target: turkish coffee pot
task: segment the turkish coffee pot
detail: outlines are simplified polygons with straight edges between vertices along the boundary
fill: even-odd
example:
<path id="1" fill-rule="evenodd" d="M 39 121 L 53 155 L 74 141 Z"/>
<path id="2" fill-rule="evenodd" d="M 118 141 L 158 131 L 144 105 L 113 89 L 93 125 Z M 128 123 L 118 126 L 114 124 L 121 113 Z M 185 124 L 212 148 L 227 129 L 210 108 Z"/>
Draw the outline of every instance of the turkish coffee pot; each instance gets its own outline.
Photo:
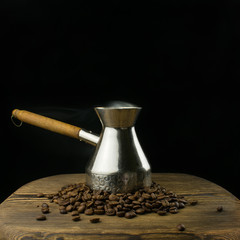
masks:
<path id="1" fill-rule="evenodd" d="M 120 192 L 130 192 L 140 188 L 148 187 L 152 184 L 151 177 L 151 169 L 148 161 L 141 147 L 136 134 L 134 126 L 138 115 L 141 109 L 140 107 L 96 107 L 95 110 L 102 124 L 102 130 L 99 136 L 91 132 L 69 124 L 27 111 L 16 109 L 12 111 L 12 117 L 19 119 L 20 121 L 58 133 L 72 137 L 96 146 L 95 153 L 86 166 L 86 183 L 94 190 L 103 190 L 115 193 Z"/>

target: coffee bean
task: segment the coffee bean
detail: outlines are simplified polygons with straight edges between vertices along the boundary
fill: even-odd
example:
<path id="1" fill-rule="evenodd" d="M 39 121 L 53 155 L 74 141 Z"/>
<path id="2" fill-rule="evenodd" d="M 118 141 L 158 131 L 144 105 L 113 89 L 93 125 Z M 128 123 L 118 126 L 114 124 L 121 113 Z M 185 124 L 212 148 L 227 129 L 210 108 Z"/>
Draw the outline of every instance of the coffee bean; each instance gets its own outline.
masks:
<path id="1" fill-rule="evenodd" d="M 135 209 L 141 208 L 141 205 L 135 205 L 134 204 L 133 209 L 137 210 Z"/>
<path id="2" fill-rule="evenodd" d="M 85 211 L 86 207 L 85 205 L 80 205 L 78 208 L 78 212 L 81 213 L 83 213 Z"/>
<path id="3" fill-rule="evenodd" d="M 67 199 L 65 200 L 61 199 L 63 200 L 59 199 L 58 202 L 59 205 L 61 206 L 65 206 L 69 205 L 70 201 Z"/>
<path id="4" fill-rule="evenodd" d="M 149 208 L 145 207 L 143 207 L 145 211 L 145 213 L 151 213 L 153 211 Z"/>
<path id="5" fill-rule="evenodd" d="M 139 214 L 144 214 L 145 212 L 146 211 L 142 208 L 138 208 L 137 210 L 136 208 L 136 213 Z"/>
<path id="6" fill-rule="evenodd" d="M 63 214 L 67 214 L 67 213 L 66 209 L 60 209 L 60 213 Z"/>
<path id="7" fill-rule="evenodd" d="M 66 208 L 66 212 L 67 211 L 69 212 L 73 210 L 73 206 L 72 205 L 68 205 Z"/>
<path id="8" fill-rule="evenodd" d="M 140 201 L 132 201 L 132 204 L 139 205 L 141 204 Z"/>
<path id="9" fill-rule="evenodd" d="M 179 231 L 184 231 L 185 229 L 185 228 L 184 224 L 179 224 L 178 223 L 177 228 Z"/>
<path id="10" fill-rule="evenodd" d="M 102 205 L 98 205 L 100 206 L 96 206 L 96 209 L 99 209 L 104 210 L 104 206 Z"/>
<path id="11" fill-rule="evenodd" d="M 78 208 L 80 205 L 80 201 L 79 203 L 78 201 L 74 203 L 74 209 Z"/>
<path id="12" fill-rule="evenodd" d="M 113 194 L 109 195 L 109 200 L 112 201 L 118 201 L 119 199 L 119 197 Z"/>
<path id="13" fill-rule="evenodd" d="M 72 211 L 71 215 L 74 216 L 78 216 L 79 214 L 79 212 L 75 210 L 76 211 Z"/>
<path id="14" fill-rule="evenodd" d="M 125 218 L 130 219 L 136 217 L 136 214 L 132 211 L 127 212 L 125 214 Z"/>
<path id="15" fill-rule="evenodd" d="M 84 215 L 93 215 L 93 213 L 94 213 L 92 208 L 88 208 L 90 209 L 86 209 L 84 213 L 86 214 Z"/>
<path id="16" fill-rule="evenodd" d="M 189 201 L 190 205 L 194 206 L 199 202 L 196 200 L 193 200 Z"/>
<path id="17" fill-rule="evenodd" d="M 101 215 L 102 215 L 106 212 L 102 209 L 94 209 L 94 214 Z"/>
<path id="18" fill-rule="evenodd" d="M 104 203 L 104 202 L 99 200 L 96 200 L 94 204 L 97 206 L 105 204 Z"/>
<path id="19" fill-rule="evenodd" d="M 132 201 L 136 200 L 135 199 L 135 196 L 131 195 L 132 196 L 128 196 L 128 199 Z"/>
<path id="20" fill-rule="evenodd" d="M 156 212 L 161 216 L 167 215 L 166 214 L 167 212 L 163 210 L 160 210 Z"/>
<path id="21" fill-rule="evenodd" d="M 114 209 L 110 208 L 109 209 L 108 208 L 106 212 L 105 212 L 107 216 L 113 216 L 117 213 L 116 212 Z"/>
<path id="22" fill-rule="evenodd" d="M 185 204 L 181 202 L 179 204 L 179 208 L 184 208 L 185 206 Z"/>
<path id="23" fill-rule="evenodd" d="M 49 198 L 47 199 L 52 199 L 54 196 L 54 194 L 46 194 L 45 197 Z"/>
<path id="24" fill-rule="evenodd" d="M 43 203 L 42 206 L 42 208 L 49 208 L 49 205 L 47 203 Z"/>
<path id="25" fill-rule="evenodd" d="M 217 209 L 218 212 L 222 212 L 223 211 L 223 207 L 222 206 L 218 206 Z"/>
<path id="26" fill-rule="evenodd" d="M 100 218 L 93 218 L 89 220 L 91 223 L 96 223 L 100 222 Z"/>
<path id="27" fill-rule="evenodd" d="M 115 206 L 119 204 L 119 202 L 117 201 L 109 201 L 109 205 L 111 206 Z"/>
<path id="28" fill-rule="evenodd" d="M 36 196 L 39 198 L 41 198 L 45 196 L 43 193 L 38 193 Z"/>
<path id="29" fill-rule="evenodd" d="M 118 217 L 124 217 L 125 215 L 125 211 L 117 211 L 116 214 Z"/>
<path id="30" fill-rule="evenodd" d="M 74 221 L 80 221 L 80 216 L 78 214 L 77 216 L 73 216 L 72 219 Z"/>
<path id="31" fill-rule="evenodd" d="M 45 215 L 40 215 L 36 217 L 36 220 L 41 221 L 43 221 L 47 219 Z"/>
<path id="32" fill-rule="evenodd" d="M 170 206 L 169 202 L 165 199 L 166 200 L 162 200 L 161 202 L 164 207 L 169 207 Z"/>
<path id="33" fill-rule="evenodd" d="M 146 193 L 143 193 L 142 196 L 144 199 L 150 199 L 151 198 L 150 194 Z"/>
<path id="34" fill-rule="evenodd" d="M 91 207 L 94 203 L 93 201 L 88 201 L 86 205 L 87 208 Z"/>
<path id="35" fill-rule="evenodd" d="M 172 209 L 168 211 L 173 214 L 179 213 L 178 212 L 178 210 L 176 209 Z"/>
<path id="36" fill-rule="evenodd" d="M 50 208 L 43 208 L 41 209 L 42 213 L 46 214 L 50 212 L 49 209 Z"/>
<path id="37" fill-rule="evenodd" d="M 143 202 L 145 199 L 142 197 L 138 198 L 139 203 L 140 202 Z"/>

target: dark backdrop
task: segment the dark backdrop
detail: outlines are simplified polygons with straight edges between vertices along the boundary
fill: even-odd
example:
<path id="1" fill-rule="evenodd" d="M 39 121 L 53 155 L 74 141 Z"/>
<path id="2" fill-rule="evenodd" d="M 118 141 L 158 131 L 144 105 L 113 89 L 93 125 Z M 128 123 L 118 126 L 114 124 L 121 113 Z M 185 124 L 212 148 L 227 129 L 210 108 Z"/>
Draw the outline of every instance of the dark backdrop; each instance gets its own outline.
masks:
<path id="1" fill-rule="evenodd" d="M 16 128 L 10 121 L 11 110 L 15 108 L 25 109 L 83 127 L 98 133 L 102 130 L 93 108 L 95 106 L 109 104 L 116 100 L 130 102 L 144 107 L 136 124 L 137 134 L 154 172 L 183 172 L 206 178 L 224 187 L 240 198 L 239 182 L 240 162 L 240 123 L 239 110 L 240 100 L 238 84 L 240 73 L 240 36 L 239 1 L 148 1 L 144 3 L 132 1 L 80 1 L 76 4 L 68 1 L 52 0 L 46 2 L 23 0 L 19 1 L 10 0 L 1 2 L 1 30 L 3 66 L 1 74 L 1 187 L 0 200 L 3 200 L 15 190 L 27 182 L 46 176 L 63 173 L 84 172 L 84 166 L 93 153 L 94 147 L 70 138 L 62 136 L 25 124 L 20 128 Z"/>

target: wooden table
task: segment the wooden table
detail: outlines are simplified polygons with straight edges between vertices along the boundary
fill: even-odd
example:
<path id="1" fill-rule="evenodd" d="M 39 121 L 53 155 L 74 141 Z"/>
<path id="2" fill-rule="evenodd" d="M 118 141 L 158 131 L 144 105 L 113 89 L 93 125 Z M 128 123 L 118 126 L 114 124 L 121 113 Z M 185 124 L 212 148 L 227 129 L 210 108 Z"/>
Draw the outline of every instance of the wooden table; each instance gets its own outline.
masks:
<path id="1" fill-rule="evenodd" d="M 116 216 L 100 216 L 102 222 L 95 224 L 90 223 L 89 220 L 92 216 L 81 215 L 81 221 L 77 222 L 72 222 L 70 214 L 59 214 L 58 205 L 51 203 L 45 198 L 37 198 L 36 193 L 43 192 L 47 194 L 56 192 L 63 186 L 71 183 L 84 182 L 85 178 L 84 174 L 70 174 L 53 176 L 36 180 L 25 185 L 15 192 L 0 205 L 0 240 L 15 239 L 29 240 L 42 239 L 57 240 L 76 239 L 93 240 L 125 239 L 129 240 L 174 239 L 204 239 L 208 240 L 213 239 L 240 239 L 240 201 L 229 192 L 217 185 L 204 179 L 192 175 L 169 173 L 154 173 L 152 179 L 168 189 L 180 194 L 185 195 L 186 199 L 198 200 L 197 206 L 188 206 L 180 211 L 178 214 L 171 214 L 164 216 L 160 216 L 154 213 L 143 215 L 139 215 L 132 219 L 120 218 Z M 38 221 L 35 219 L 41 212 L 38 206 L 45 202 L 49 203 L 51 211 L 47 216 L 47 221 Z M 183 223 L 187 229 L 182 232 L 178 231 L 176 227 L 179 223 Z M 224 207 L 222 212 L 217 212 L 216 208 L 220 205 Z"/>

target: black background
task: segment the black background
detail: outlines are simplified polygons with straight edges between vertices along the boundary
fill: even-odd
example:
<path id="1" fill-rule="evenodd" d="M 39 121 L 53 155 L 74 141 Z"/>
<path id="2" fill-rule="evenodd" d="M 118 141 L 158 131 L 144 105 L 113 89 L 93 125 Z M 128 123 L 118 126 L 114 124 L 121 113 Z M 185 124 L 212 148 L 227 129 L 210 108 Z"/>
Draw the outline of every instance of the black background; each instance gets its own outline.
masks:
<path id="1" fill-rule="evenodd" d="M 94 147 L 70 138 L 53 133 L 25 124 L 20 129 L 12 125 L 10 118 L 12 109 L 16 108 L 28 110 L 51 117 L 100 133 L 102 127 L 92 107 L 112 103 L 112 101 L 125 101 L 144 107 L 136 124 L 137 134 L 154 172 L 182 172 L 196 175 L 212 181 L 222 186 L 240 198 L 239 182 L 240 162 L 240 119 L 239 115 L 240 97 L 238 85 L 240 74 L 240 34 L 239 1 L 145 1 L 145 3 L 130 1 L 80 1 L 76 4 L 70 1 L 20 1 L 9 0 L 1 3 L 1 31 L 3 64 L 1 87 L 1 188 L 0 200 L 2 201 L 23 184 L 36 179 L 54 174 L 84 172 L 84 166 L 93 153 Z"/>

